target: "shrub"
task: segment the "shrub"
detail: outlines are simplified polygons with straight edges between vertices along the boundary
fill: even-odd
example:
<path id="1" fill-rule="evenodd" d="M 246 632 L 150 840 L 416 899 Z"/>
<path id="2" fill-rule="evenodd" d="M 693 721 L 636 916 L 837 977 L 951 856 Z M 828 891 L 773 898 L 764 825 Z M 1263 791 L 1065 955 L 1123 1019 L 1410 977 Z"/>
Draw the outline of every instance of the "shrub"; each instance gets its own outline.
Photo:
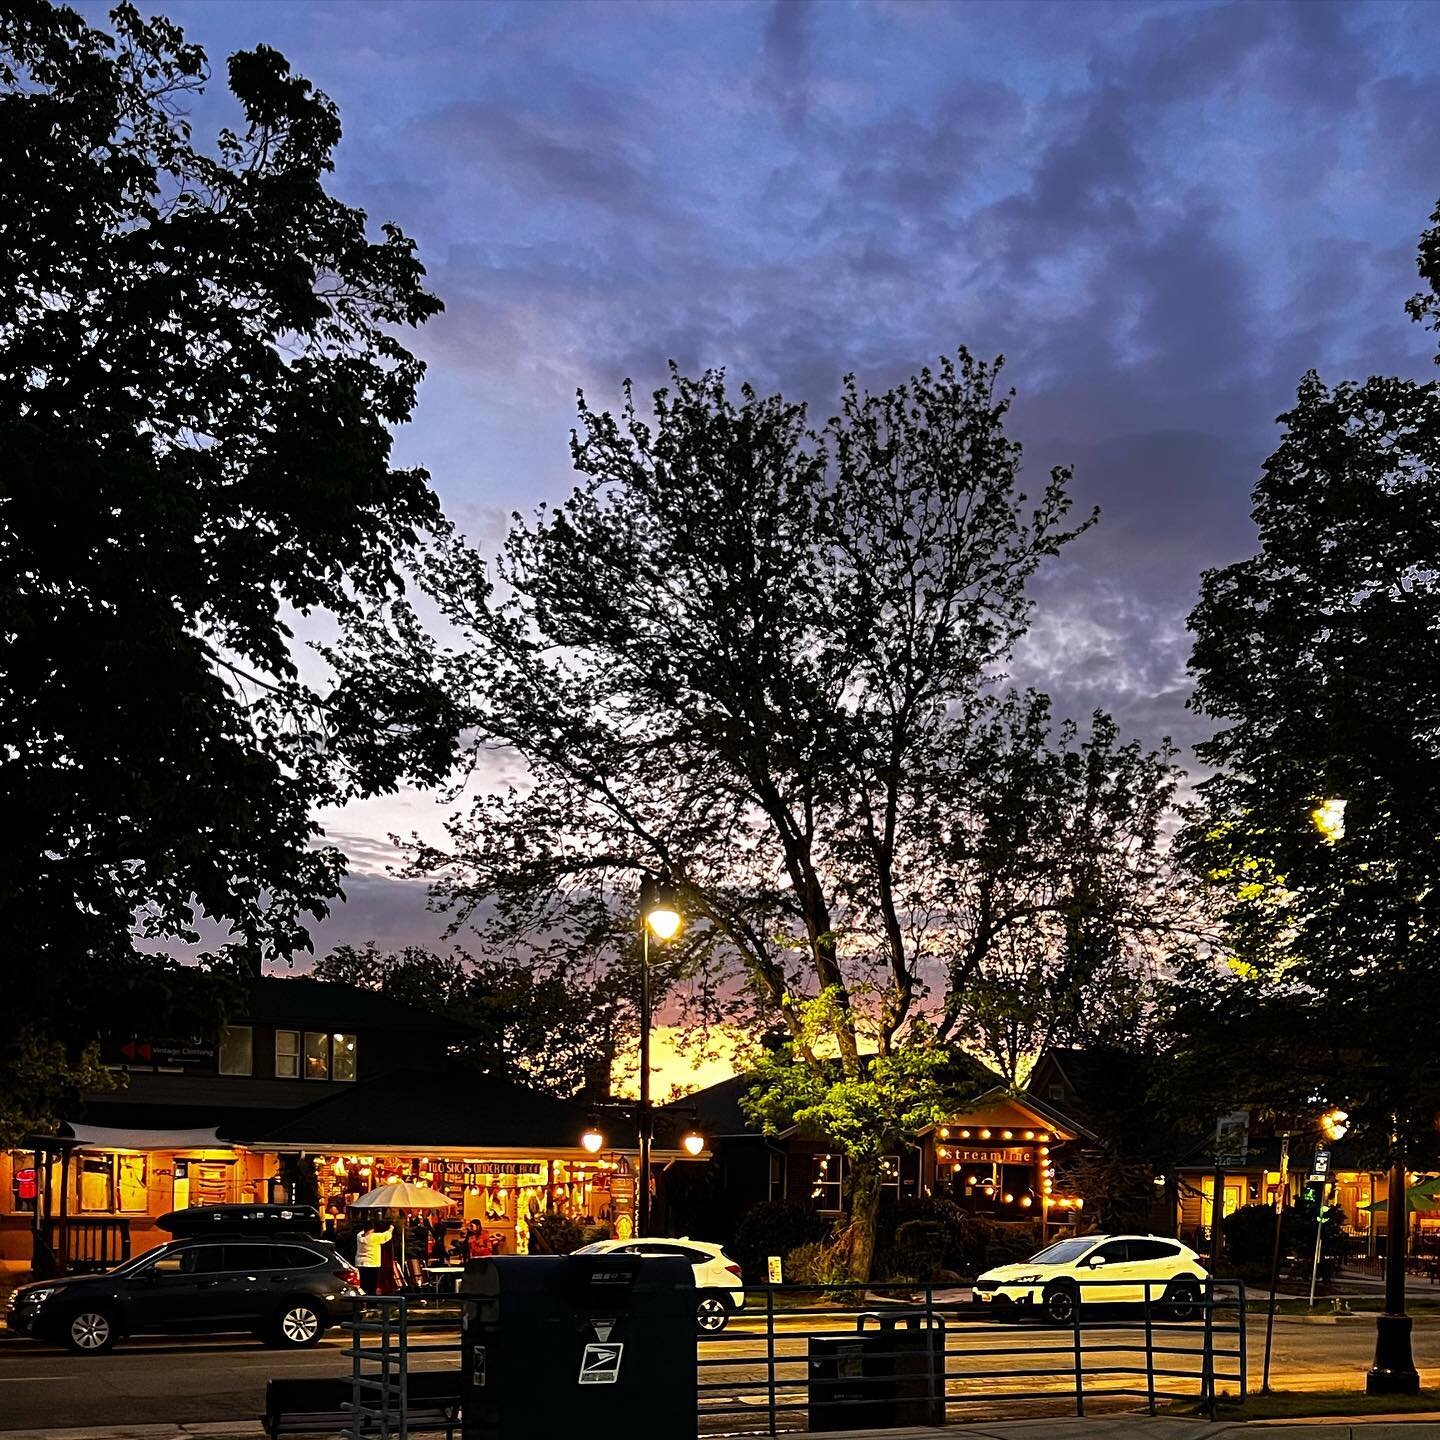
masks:
<path id="1" fill-rule="evenodd" d="M 946 1261 L 948 1236 L 946 1225 L 941 1221 L 930 1219 L 911 1219 L 896 1226 L 893 1248 L 886 1257 L 885 1273 L 887 1278 L 914 1280 L 921 1283 L 929 1283 L 936 1279 Z"/>
<path id="2" fill-rule="evenodd" d="M 584 1233 L 580 1225 L 571 1218 L 555 1213 L 543 1213 L 534 1217 L 529 1223 L 530 1234 L 529 1249 L 532 1254 L 568 1254 L 579 1248 L 585 1241 Z"/>
<path id="3" fill-rule="evenodd" d="M 753 1207 L 742 1216 L 737 1227 L 731 1252 L 744 1270 L 746 1279 L 753 1283 L 762 1283 L 766 1278 L 767 1258 L 772 1255 L 787 1257 L 799 1248 L 819 1242 L 830 1233 L 830 1225 L 812 1210 L 793 1201 L 779 1200 L 762 1202 Z M 786 1280 L 790 1279 L 790 1269 L 787 1261 Z"/>
<path id="4" fill-rule="evenodd" d="M 839 1286 L 848 1282 L 848 1242 L 842 1238 L 837 1240 L 823 1240 L 802 1245 L 790 1251 L 785 1258 L 785 1279 L 787 1283 L 800 1285 Z"/>

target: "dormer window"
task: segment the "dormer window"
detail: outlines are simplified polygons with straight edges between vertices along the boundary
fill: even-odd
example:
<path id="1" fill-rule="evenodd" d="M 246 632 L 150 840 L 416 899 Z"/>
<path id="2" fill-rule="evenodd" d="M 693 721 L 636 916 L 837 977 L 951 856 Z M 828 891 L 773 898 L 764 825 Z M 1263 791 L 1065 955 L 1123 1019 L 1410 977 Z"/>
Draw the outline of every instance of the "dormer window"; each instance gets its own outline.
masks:
<path id="1" fill-rule="evenodd" d="M 356 1037 L 352 1034 L 337 1032 L 304 1032 L 304 1075 L 307 1080 L 330 1080 L 347 1082 L 356 1080 Z"/>

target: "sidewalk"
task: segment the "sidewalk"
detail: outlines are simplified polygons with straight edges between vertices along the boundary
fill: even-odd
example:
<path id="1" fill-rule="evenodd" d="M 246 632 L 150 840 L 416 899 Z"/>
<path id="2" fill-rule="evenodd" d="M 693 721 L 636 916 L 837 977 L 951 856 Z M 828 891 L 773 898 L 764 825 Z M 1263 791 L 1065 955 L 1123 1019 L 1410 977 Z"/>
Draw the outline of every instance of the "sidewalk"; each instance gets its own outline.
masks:
<path id="1" fill-rule="evenodd" d="M 1403 1417 L 1242 1422 L 1124 1415 L 1084 1419 L 1052 1418 L 963 1424 L 940 1429 L 928 1427 L 837 1432 L 811 1436 L 789 1432 L 784 1440 L 1052 1440 L 1203 1440 L 1233 1440 L 1243 1431 L 1252 1430 L 1251 1440 L 1349 1440 L 1352 1434 L 1359 1440 L 1440 1440 L 1440 1416 Z M 0 1440 L 265 1440 L 263 1428 L 252 1420 L 172 1425 L 118 1425 L 60 1429 L 0 1430 Z"/>

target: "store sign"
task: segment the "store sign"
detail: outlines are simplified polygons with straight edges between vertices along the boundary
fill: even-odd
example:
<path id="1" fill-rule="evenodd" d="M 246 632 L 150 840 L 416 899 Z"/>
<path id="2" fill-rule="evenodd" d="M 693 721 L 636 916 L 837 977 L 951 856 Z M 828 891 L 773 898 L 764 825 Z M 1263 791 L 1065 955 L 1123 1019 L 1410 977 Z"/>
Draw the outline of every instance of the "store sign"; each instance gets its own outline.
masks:
<path id="1" fill-rule="evenodd" d="M 957 1164 L 971 1163 L 988 1164 L 994 1163 L 1013 1164 L 1031 1164 L 1034 1160 L 1034 1151 L 1029 1149 L 1010 1149 L 988 1148 L 984 1149 L 956 1148 L 949 1152 Z"/>
<path id="2" fill-rule="evenodd" d="M 133 1039 L 120 1045 L 120 1055 L 127 1064 L 173 1067 L 212 1063 L 217 1049 L 213 1042 L 194 1040 L 185 1041 L 169 1040 L 156 1041 Z"/>
<path id="3" fill-rule="evenodd" d="M 444 1175 L 472 1180 L 481 1176 L 541 1176 L 542 1166 L 540 1161 L 489 1161 L 475 1162 L 443 1161 L 438 1164 L 437 1170 Z"/>
<path id="4" fill-rule="evenodd" d="M 1244 1167 L 1247 1163 L 1249 1147 L 1250 1110 L 1240 1110 L 1221 1117 L 1217 1121 L 1215 1147 L 1215 1166 L 1220 1169 Z"/>

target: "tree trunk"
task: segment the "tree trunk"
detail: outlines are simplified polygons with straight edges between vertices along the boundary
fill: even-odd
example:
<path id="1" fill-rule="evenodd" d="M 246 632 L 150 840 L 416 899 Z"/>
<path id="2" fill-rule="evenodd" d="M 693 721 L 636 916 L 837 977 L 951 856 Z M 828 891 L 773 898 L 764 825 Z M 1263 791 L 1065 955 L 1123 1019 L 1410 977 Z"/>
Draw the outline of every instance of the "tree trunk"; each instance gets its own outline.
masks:
<path id="1" fill-rule="evenodd" d="M 880 1162 L 876 1160 L 854 1162 L 851 1169 L 851 1244 L 849 1258 L 849 1279 L 864 1283 L 870 1279 L 876 1244 L 876 1236 L 881 1190 Z"/>

